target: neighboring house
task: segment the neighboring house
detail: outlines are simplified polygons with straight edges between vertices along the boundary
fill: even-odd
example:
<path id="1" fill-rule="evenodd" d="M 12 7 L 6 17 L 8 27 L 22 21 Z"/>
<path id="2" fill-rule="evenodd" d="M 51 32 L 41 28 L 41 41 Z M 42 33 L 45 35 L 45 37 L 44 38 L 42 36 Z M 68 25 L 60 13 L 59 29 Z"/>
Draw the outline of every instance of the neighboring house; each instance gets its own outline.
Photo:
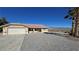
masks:
<path id="1" fill-rule="evenodd" d="M 48 28 L 46 26 L 39 24 L 20 24 L 13 23 L 9 24 L 3 25 L 3 35 L 14 34 L 26 34 L 34 32 L 48 32 Z"/>

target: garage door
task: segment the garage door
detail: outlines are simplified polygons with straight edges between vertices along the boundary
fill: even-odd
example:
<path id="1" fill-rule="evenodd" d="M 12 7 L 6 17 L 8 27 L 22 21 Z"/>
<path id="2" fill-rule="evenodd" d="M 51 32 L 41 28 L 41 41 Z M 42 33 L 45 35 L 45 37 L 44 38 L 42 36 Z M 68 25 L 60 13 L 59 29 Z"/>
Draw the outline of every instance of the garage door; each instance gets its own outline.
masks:
<path id="1" fill-rule="evenodd" d="M 25 34 L 25 28 L 8 28 L 8 34 Z"/>

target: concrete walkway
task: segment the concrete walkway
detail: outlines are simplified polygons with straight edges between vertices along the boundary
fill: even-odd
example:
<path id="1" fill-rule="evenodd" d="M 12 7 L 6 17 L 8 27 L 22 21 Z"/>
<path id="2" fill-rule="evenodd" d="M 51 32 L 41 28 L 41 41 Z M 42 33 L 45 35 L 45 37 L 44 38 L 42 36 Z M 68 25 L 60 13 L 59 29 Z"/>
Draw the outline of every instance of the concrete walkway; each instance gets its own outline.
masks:
<path id="1" fill-rule="evenodd" d="M 14 35 L 2 36 L 1 34 L 0 39 L 0 51 L 19 51 L 23 41 L 24 37 L 24 35 Z"/>

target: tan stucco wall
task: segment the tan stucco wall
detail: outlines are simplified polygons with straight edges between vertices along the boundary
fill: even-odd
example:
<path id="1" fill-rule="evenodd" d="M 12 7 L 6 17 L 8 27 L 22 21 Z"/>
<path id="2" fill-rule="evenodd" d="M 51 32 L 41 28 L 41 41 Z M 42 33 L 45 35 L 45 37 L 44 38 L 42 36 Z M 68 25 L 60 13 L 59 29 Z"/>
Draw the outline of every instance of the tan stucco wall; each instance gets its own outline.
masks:
<path id="1" fill-rule="evenodd" d="M 41 29 L 41 32 L 48 32 L 48 29 Z"/>
<path id="2" fill-rule="evenodd" d="M 3 27 L 3 35 L 7 35 L 7 31 L 8 27 Z"/>
<path id="3" fill-rule="evenodd" d="M 27 26 L 25 29 L 27 35 L 29 33 L 28 30 Z"/>
<path id="4" fill-rule="evenodd" d="M 41 29 L 42 34 L 44 32 L 48 32 L 48 29 Z M 29 33 L 36 33 L 40 31 L 35 31 L 35 29 L 32 30 L 34 31 L 29 31 Z"/>

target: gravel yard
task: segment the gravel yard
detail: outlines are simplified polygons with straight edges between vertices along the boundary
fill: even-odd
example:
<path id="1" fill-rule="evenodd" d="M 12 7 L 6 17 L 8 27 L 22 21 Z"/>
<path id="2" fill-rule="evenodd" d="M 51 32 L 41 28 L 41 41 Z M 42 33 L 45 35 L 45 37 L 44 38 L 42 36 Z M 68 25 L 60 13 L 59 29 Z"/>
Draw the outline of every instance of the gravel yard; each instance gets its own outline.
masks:
<path id="1" fill-rule="evenodd" d="M 21 49 L 21 50 L 26 51 L 75 51 L 79 50 L 79 41 L 69 40 L 68 38 L 64 37 L 51 34 L 35 33 L 31 34 L 28 34 L 30 35 L 26 36 L 22 44 Z"/>
<path id="2" fill-rule="evenodd" d="M 31 33 L 33 34 L 23 35 L 12 35 L 4 36 L 0 35 L 0 51 L 79 51 L 79 41 L 75 40 L 70 40 L 70 38 L 62 36 L 60 36 L 52 34 L 37 33 Z"/>

